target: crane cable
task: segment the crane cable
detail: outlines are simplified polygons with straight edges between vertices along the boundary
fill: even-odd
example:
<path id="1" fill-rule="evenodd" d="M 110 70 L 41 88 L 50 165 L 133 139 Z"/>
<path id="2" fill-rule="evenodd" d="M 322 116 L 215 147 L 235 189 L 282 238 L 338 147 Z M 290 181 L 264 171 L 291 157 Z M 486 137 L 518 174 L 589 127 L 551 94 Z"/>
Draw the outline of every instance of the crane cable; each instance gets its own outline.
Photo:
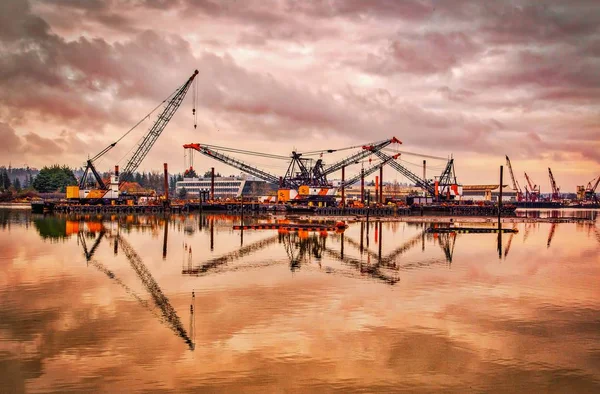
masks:
<path id="1" fill-rule="evenodd" d="M 143 122 L 148 119 L 149 119 L 151 115 L 173 97 L 181 88 L 181 87 L 178 88 L 153 109 L 145 116 L 116 141 L 112 144 L 115 145 L 123 139 Z M 124 158 L 130 154 L 132 150 L 140 144 L 144 137 L 143 135 L 138 141 L 136 145 L 135 143 L 116 163 L 120 163 Z"/>
<path id="2" fill-rule="evenodd" d="M 198 91 L 197 84 L 196 80 L 194 80 L 192 90 L 193 88 L 193 107 L 192 111 L 193 117 L 193 121 L 194 129 L 198 128 L 197 127 L 197 111 L 196 109 L 198 101 Z"/>
<path id="3" fill-rule="evenodd" d="M 201 146 L 211 149 L 220 150 L 233 153 L 252 155 L 262 157 L 276 159 L 284 160 L 288 160 L 291 158 L 288 156 L 276 155 L 274 154 L 245 150 L 214 145 L 204 144 L 200 143 Z"/>
<path id="4" fill-rule="evenodd" d="M 316 151 L 301 152 L 303 156 L 317 155 L 321 155 L 324 153 L 332 153 L 340 151 L 355 149 L 361 148 L 365 145 L 357 145 L 343 148 L 333 149 L 316 150 Z"/>

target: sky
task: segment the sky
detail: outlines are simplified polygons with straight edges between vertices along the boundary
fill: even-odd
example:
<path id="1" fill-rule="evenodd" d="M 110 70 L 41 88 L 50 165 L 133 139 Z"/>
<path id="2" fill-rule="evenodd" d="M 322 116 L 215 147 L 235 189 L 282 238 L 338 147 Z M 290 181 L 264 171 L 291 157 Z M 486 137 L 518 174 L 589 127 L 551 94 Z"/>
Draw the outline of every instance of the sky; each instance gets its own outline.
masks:
<path id="1" fill-rule="evenodd" d="M 57 163 L 77 167 L 121 136 L 186 81 L 197 68 L 196 83 L 139 170 L 161 170 L 165 161 L 175 173 L 189 165 L 181 145 L 196 142 L 278 154 L 355 146 L 396 136 L 404 143 L 396 149 L 443 157 L 453 157 L 460 184 L 498 183 L 498 167 L 505 164 L 505 153 L 510 156 L 517 180 L 523 187 L 525 170 L 544 192 L 549 192 L 548 166 L 563 191 L 570 191 L 600 175 L 600 7 L 595 0 L 470 1 L 464 0 L 371 0 L 275 1 L 255 0 L 1 0 L 0 9 L 0 165 L 40 167 Z M 124 165 L 139 139 L 156 118 L 156 111 L 96 164 L 105 172 L 117 164 Z M 286 162 L 236 156 L 280 176 L 285 170 Z M 193 166 L 202 171 L 212 166 L 226 175 L 239 172 L 197 154 Z M 421 157 L 402 155 L 406 167 L 420 174 Z M 429 159 L 428 178 L 440 172 L 445 162 Z M 384 178 L 407 182 L 402 176 L 386 168 Z M 194 100 L 198 115 L 195 129 L 192 111 Z M 326 156 L 325 161 L 331 163 L 340 157 Z"/>

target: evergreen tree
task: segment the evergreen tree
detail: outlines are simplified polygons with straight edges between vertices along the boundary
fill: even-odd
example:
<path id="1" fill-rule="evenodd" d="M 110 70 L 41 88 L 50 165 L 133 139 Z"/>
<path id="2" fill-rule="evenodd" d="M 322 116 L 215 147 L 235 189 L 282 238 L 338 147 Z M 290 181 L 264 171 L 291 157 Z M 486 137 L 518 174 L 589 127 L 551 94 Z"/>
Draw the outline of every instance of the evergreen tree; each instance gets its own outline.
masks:
<path id="1" fill-rule="evenodd" d="M 5 169 L 3 169 L 1 177 L 2 177 L 2 186 L 3 190 L 7 190 L 10 188 L 11 184 L 11 183 L 10 179 L 8 175 L 8 171 Z"/>
<path id="2" fill-rule="evenodd" d="M 212 172 L 213 171 L 209 170 L 205 172 L 203 176 L 205 178 L 210 178 L 212 176 Z M 220 177 L 222 177 L 221 173 L 215 172 L 215 178 Z"/>
<path id="3" fill-rule="evenodd" d="M 68 185 L 77 185 L 77 181 L 72 170 L 65 166 L 61 167 L 57 165 L 50 167 L 44 167 L 36 177 L 33 182 L 33 186 L 37 191 L 42 193 L 55 192 L 65 192 Z"/>
<path id="4" fill-rule="evenodd" d="M 185 187 L 184 187 L 180 189 L 178 193 L 178 197 L 181 199 L 185 199 L 187 196 L 187 191 Z"/>
<path id="5" fill-rule="evenodd" d="M 20 192 L 22 190 L 21 185 L 21 183 L 18 177 L 14 179 L 13 184 L 14 187 L 17 192 Z"/>

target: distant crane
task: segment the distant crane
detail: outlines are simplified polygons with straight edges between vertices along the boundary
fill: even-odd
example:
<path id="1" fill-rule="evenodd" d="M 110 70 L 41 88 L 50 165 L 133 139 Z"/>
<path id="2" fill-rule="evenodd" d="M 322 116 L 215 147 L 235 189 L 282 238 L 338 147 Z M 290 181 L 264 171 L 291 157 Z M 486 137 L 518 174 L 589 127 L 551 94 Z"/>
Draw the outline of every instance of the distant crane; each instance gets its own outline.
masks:
<path id="1" fill-rule="evenodd" d="M 537 201 L 539 199 L 540 191 L 539 186 L 533 183 L 529 177 L 526 172 L 524 174 L 529 187 L 528 189 L 526 185 L 526 200 L 533 202 Z M 527 197 L 528 194 L 528 199 Z"/>
<path id="2" fill-rule="evenodd" d="M 555 181 L 555 179 L 551 170 L 551 168 L 548 168 L 549 176 L 552 192 L 552 198 L 551 196 L 552 201 L 556 201 L 560 200 L 560 189 L 557 185 Z"/>
<path id="3" fill-rule="evenodd" d="M 593 180 L 589 182 L 588 182 L 587 186 L 585 190 L 585 199 L 588 200 L 594 200 L 594 201 L 598 202 L 598 200 L 596 194 L 596 190 L 598 187 L 600 183 L 600 176 Z"/>
<path id="4" fill-rule="evenodd" d="M 514 174 L 510 160 L 508 156 L 506 154 L 506 163 L 509 170 L 509 171 L 513 186 L 513 190 L 517 193 L 516 194 L 517 201 L 522 201 L 523 199 L 523 194 L 520 186 L 514 175 Z"/>

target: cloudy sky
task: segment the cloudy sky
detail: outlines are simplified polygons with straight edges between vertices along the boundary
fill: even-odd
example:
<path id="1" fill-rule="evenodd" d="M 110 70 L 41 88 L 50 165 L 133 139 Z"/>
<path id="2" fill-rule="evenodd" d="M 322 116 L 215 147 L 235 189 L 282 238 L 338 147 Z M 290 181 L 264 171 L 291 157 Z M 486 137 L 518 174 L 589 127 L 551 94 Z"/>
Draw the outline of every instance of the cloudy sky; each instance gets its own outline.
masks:
<path id="1" fill-rule="evenodd" d="M 504 164 L 504 154 L 509 154 L 521 185 L 525 169 L 545 192 L 549 190 L 547 167 L 551 166 L 562 190 L 573 190 L 600 174 L 600 8 L 595 0 L 470 1 L 464 0 L 371 0 L 275 1 L 255 0 L 4 0 L 0 1 L 0 164 L 40 166 L 57 163 L 78 166 L 124 133 L 197 70 L 198 127 L 193 129 L 192 91 L 142 165 L 141 170 L 160 169 L 166 160 L 174 173 L 185 168 L 183 143 L 200 142 L 287 155 L 293 148 L 302 151 L 350 146 L 397 136 L 403 143 L 401 150 L 455 158 L 458 180 L 465 184 L 497 182 L 498 166 Z M 101 170 L 126 162 L 127 155 L 155 118 L 151 117 L 98 163 Z M 251 159 L 246 160 L 279 175 L 286 163 Z M 417 172 L 420 158 L 404 156 L 407 167 Z M 194 165 L 202 170 L 216 163 L 197 156 Z M 229 174 L 237 171 L 217 164 L 217 169 Z M 431 161 L 432 173 L 444 165 Z M 387 177 L 405 181 L 387 169 Z"/>

